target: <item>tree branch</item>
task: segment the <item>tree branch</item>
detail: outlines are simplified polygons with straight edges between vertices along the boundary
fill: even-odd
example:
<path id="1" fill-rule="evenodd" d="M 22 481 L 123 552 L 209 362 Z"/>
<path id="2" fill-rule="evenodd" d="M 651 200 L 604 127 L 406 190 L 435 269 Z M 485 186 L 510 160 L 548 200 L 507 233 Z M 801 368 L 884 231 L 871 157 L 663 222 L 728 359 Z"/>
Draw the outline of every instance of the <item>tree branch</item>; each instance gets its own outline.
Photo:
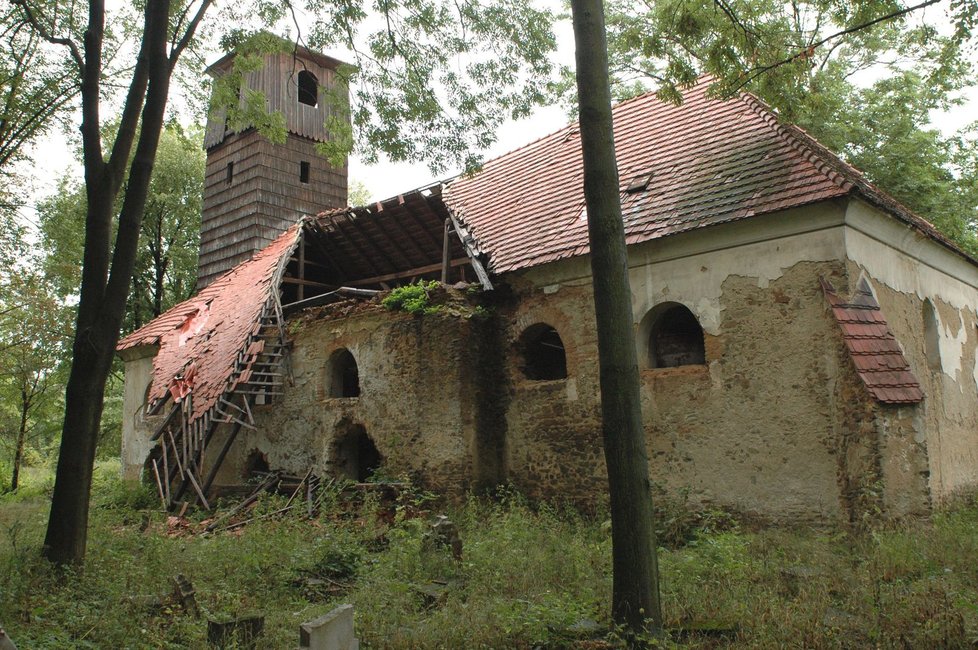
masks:
<path id="1" fill-rule="evenodd" d="M 20 7 L 23 12 L 26 19 L 37 33 L 46 41 L 52 44 L 63 46 L 68 48 L 71 56 L 78 67 L 80 73 L 84 75 L 85 63 L 81 53 L 78 47 L 70 38 L 54 36 L 42 22 L 25 0 L 11 0 L 12 4 Z"/>
<path id="2" fill-rule="evenodd" d="M 169 56 L 169 60 L 171 67 L 175 65 L 178 58 L 192 40 L 197 29 L 207 10 L 213 2 L 213 0 L 203 0 L 197 12 L 188 24 L 185 32 L 177 44 L 173 47 Z"/>
<path id="3" fill-rule="evenodd" d="M 761 75 L 772 70 L 800 59 L 808 58 L 814 50 L 828 42 L 852 33 L 863 30 L 885 21 L 901 17 L 915 11 L 937 3 L 942 0 L 926 0 L 918 4 L 908 7 L 832 34 L 813 43 L 806 48 L 801 50 L 790 56 L 771 64 L 755 68 L 746 76 L 744 80 L 735 87 L 732 92 L 736 93 Z"/>

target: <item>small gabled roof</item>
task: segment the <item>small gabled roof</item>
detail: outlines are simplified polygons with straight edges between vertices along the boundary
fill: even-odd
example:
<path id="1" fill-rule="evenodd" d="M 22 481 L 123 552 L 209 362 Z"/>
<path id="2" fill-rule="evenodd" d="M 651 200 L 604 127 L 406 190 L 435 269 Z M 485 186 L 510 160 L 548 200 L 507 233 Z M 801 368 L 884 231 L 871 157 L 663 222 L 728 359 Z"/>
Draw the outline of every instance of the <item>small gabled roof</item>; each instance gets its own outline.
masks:
<path id="1" fill-rule="evenodd" d="M 626 240 L 630 244 L 834 198 L 858 195 L 960 254 L 968 257 L 930 224 L 866 181 L 861 174 L 796 127 L 781 124 L 769 108 L 749 94 L 726 100 L 708 97 L 709 78 L 704 78 L 685 92 L 682 105 L 666 104 L 650 93 L 618 104 L 612 109 Z M 572 124 L 530 144 L 486 163 L 479 173 L 452 181 L 444 192 L 447 205 L 467 227 L 489 259 L 489 269 L 498 274 L 588 253 L 589 248 L 584 198 L 579 126 Z"/>
<path id="2" fill-rule="evenodd" d="M 877 401 L 888 404 L 910 404 L 922 401 L 924 396 L 921 387 L 888 324 L 867 280 L 861 277 L 851 301 L 847 302 L 840 297 L 830 283 L 822 277 L 821 282 L 824 294 L 841 329 L 846 346 L 858 374 L 871 394 Z"/>

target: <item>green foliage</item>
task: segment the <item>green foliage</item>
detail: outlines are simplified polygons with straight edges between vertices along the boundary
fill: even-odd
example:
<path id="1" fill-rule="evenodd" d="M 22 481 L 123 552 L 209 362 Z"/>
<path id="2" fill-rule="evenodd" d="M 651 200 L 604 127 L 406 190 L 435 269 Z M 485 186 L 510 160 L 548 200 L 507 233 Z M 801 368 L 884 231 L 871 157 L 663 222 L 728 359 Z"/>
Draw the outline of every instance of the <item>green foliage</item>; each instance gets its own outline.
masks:
<path id="1" fill-rule="evenodd" d="M 978 252 L 978 154 L 974 145 L 978 132 L 975 124 L 950 137 L 930 126 L 930 112 L 953 106 L 960 90 L 974 84 L 970 30 L 978 10 L 978 3 L 968 0 L 952 8 L 950 20 L 958 29 L 942 35 L 931 15 L 926 22 L 912 15 L 883 21 L 863 30 L 860 26 L 893 13 L 901 6 L 890 2 L 857 4 L 816 2 L 777 3 L 766 0 L 740 0 L 715 2 L 613 0 L 608 7 L 609 57 L 617 96 L 624 98 L 645 90 L 649 81 L 655 82 L 663 99 L 679 101 L 679 90 L 705 72 L 714 76 L 714 94 L 725 95 L 742 90 L 752 91 L 778 110 L 783 118 L 799 125 L 866 174 L 870 180 L 934 224 L 951 239 L 973 254 Z M 867 85 L 854 81 L 869 70 L 880 80 Z M 849 28 L 855 31 L 836 38 L 829 38 Z"/>
<path id="2" fill-rule="evenodd" d="M 354 511 L 323 505 L 317 520 L 294 514 L 254 521 L 237 530 L 200 537 L 169 526 L 153 500 L 117 479 L 118 462 L 100 464 L 96 471 L 89 561 L 84 573 L 58 572 L 38 557 L 46 497 L 0 499 L 0 621 L 20 647 L 62 648 L 107 647 L 204 647 L 207 624 L 186 615 L 170 597 L 169 579 L 180 572 L 191 579 L 205 617 L 218 619 L 257 613 L 266 616 L 265 647 L 291 647 L 299 624 L 348 601 L 355 605 L 357 633 L 364 646 L 392 648 L 473 648 L 578 647 L 570 639 L 573 625 L 588 618 L 607 630 L 611 583 L 610 536 L 603 523 L 548 506 L 533 506 L 511 489 L 494 502 L 474 498 L 447 512 L 464 542 L 462 562 L 455 562 L 447 550 L 425 545 L 429 516 L 407 500 L 392 524 L 376 520 L 378 501 L 369 498 Z M 685 629 L 683 648 L 717 648 L 716 632 L 724 632 L 731 647 L 967 647 L 978 634 L 978 565 L 978 506 L 965 503 L 930 520 L 887 526 L 860 536 L 809 528 L 711 531 L 697 528 L 688 544 L 660 553 L 664 612 L 667 630 Z M 260 504 L 261 513 L 281 509 L 282 497 Z"/>
<path id="3" fill-rule="evenodd" d="M 196 282 L 198 241 L 205 157 L 199 143 L 202 136 L 199 130 L 185 131 L 177 125 L 168 125 L 162 133 L 142 223 L 135 267 L 123 331 L 132 331 L 190 295 Z M 59 188 L 54 194 L 39 203 L 38 210 L 43 237 L 42 246 L 45 253 L 44 266 L 47 278 L 61 298 L 76 296 L 81 280 L 86 204 L 84 183 L 70 174 L 59 181 Z M 106 130 L 106 139 L 111 140 L 116 132 L 114 126 Z M 121 196 L 117 208 L 121 207 Z"/>
<path id="4" fill-rule="evenodd" d="M 403 311 L 416 315 L 428 315 L 436 313 L 441 309 L 440 305 L 431 304 L 431 292 L 441 285 L 435 280 L 428 281 L 422 280 L 418 282 L 393 289 L 387 296 L 382 299 L 381 304 L 386 308 L 393 311 Z"/>
<path id="5" fill-rule="evenodd" d="M 358 3 L 339 3 L 328 0 L 308 0 L 307 6 L 315 16 L 309 35 L 309 46 L 326 50 L 341 44 L 352 53 L 353 65 L 340 69 L 340 76 L 352 90 L 350 112 L 353 128 L 348 137 L 371 163 L 382 153 L 393 161 L 424 160 L 436 171 L 461 162 L 471 168 L 477 164 L 476 153 L 493 142 L 497 128 L 505 118 L 527 116 L 532 108 L 550 99 L 551 77 L 554 67 L 548 55 L 557 47 L 552 29 L 554 14 L 531 3 L 515 0 L 487 3 L 470 1 L 446 2 L 439 0 L 395 0 L 374 5 L 371 9 Z M 336 99 L 341 99 L 346 89 L 340 89 Z"/>
<path id="6" fill-rule="evenodd" d="M 356 574 L 362 559 L 363 550 L 355 546 L 340 548 L 331 546 L 326 548 L 319 557 L 312 569 L 314 575 L 334 580 L 345 580 L 353 578 Z"/>
<path id="7" fill-rule="evenodd" d="M 40 264 L 27 250 L 20 233 L 12 233 L 8 249 L 11 273 L 0 276 L 0 457 L 9 462 L 10 473 L 0 489 L 14 488 L 13 477 L 25 466 L 45 455 L 57 435 L 60 422 L 61 393 L 65 374 L 64 362 L 70 342 L 73 311 L 52 292 L 44 277 L 34 268 Z"/>
<path id="8" fill-rule="evenodd" d="M 72 78 L 70 63 L 56 50 L 45 43 L 38 35 L 27 29 L 19 10 L 12 5 L 5 5 L 0 12 L 0 20 L 5 27 L 0 34 L 0 141 L 0 192 L 13 188 L 18 179 L 14 177 L 14 163 L 29 161 L 29 145 L 45 135 L 52 127 L 64 124 L 62 111 L 79 92 L 79 84 Z"/>

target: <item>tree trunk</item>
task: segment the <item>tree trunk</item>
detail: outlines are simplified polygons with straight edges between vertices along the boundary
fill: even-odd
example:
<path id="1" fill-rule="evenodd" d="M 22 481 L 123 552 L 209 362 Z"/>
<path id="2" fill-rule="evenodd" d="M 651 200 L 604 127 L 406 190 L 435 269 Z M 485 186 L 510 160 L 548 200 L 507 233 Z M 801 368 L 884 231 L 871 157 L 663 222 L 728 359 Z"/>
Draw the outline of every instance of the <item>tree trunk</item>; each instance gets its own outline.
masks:
<path id="1" fill-rule="evenodd" d="M 618 173 L 615 154 L 603 8 L 601 0 L 572 0 L 584 175 L 599 356 L 603 438 L 610 490 L 613 566 L 613 619 L 633 635 L 660 630 L 662 625 L 646 446 L 640 406 L 640 388 L 623 223 L 620 202 Z"/>
<path id="2" fill-rule="evenodd" d="M 57 564 L 81 564 L 85 557 L 91 483 L 105 387 L 117 343 L 134 267 L 140 226 L 162 125 L 172 67 L 166 52 L 170 0 L 149 0 L 146 5 L 143 41 L 110 162 L 103 163 L 97 138 L 98 104 L 97 82 L 83 89 L 83 134 L 89 135 L 85 142 L 86 184 L 88 203 L 83 271 L 71 370 L 66 388 L 65 415 L 56 477 L 44 549 L 45 557 Z M 110 231 L 113 200 L 120 187 L 124 165 L 130 151 L 126 139 L 135 132 L 140 106 L 142 110 L 141 127 L 126 187 L 111 264 L 107 235 Z M 86 31 L 86 61 L 100 66 L 101 52 L 98 29 Z M 104 7 L 99 0 L 92 0 L 90 26 L 104 19 Z M 97 72 L 87 69 L 86 74 L 97 76 Z"/>
<path id="3" fill-rule="evenodd" d="M 29 412 L 31 405 L 31 400 L 26 390 L 21 389 L 21 412 L 20 423 L 17 436 L 12 471 L 10 491 L 13 492 L 17 490 L 19 485 L 19 477 L 20 467 L 22 463 L 27 431 L 27 424 Z"/>

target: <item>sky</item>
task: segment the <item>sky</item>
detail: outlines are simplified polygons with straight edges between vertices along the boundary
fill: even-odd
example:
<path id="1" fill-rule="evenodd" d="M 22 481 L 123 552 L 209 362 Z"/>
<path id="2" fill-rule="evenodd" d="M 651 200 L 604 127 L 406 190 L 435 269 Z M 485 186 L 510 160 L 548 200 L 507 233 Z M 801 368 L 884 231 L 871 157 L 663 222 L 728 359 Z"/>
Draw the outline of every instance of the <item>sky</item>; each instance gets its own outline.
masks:
<path id="1" fill-rule="evenodd" d="M 383 160 L 376 164 L 368 165 L 355 154 L 349 161 L 349 178 L 352 183 L 362 183 L 366 188 L 372 201 L 380 200 L 454 176 L 461 170 L 455 169 L 435 176 L 423 163 L 391 163 Z M 31 181 L 29 191 L 32 202 L 55 193 L 58 179 L 69 173 L 79 175 L 81 170 L 65 135 L 60 133 L 54 133 L 37 144 L 34 150 L 34 164 L 27 174 Z M 508 121 L 498 130 L 496 143 L 481 154 L 486 161 L 528 143 L 563 127 L 569 120 L 565 109 L 557 105 L 537 108 L 530 117 L 519 121 Z M 966 103 L 946 113 L 938 113 L 933 116 L 933 124 L 948 135 L 978 118 L 978 87 L 973 87 L 966 97 Z M 568 19 L 556 26 L 558 42 L 557 62 L 573 66 L 574 51 L 572 30 Z M 27 222 L 36 222 L 34 210 L 29 206 L 21 214 Z M 342 52 L 327 52 L 342 59 Z"/>

